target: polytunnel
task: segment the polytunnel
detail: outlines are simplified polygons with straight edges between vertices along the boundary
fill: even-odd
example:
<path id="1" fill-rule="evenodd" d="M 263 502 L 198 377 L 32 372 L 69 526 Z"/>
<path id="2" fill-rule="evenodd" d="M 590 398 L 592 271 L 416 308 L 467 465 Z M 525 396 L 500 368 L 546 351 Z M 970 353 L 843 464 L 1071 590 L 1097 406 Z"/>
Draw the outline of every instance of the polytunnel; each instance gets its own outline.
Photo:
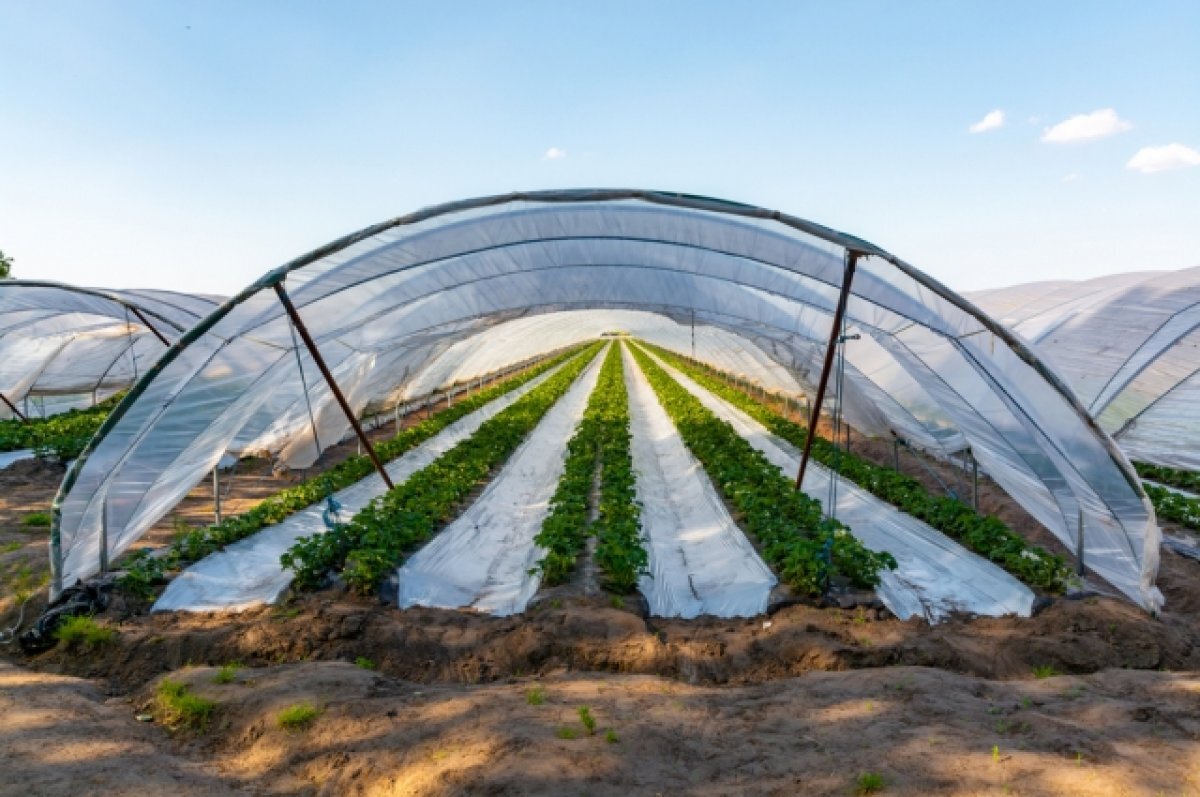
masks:
<path id="1" fill-rule="evenodd" d="M 151 290 L 105 290 L 38 281 L 2 280 L 0 288 L 0 417 L 43 416 L 94 403 L 133 384 L 182 333 L 213 311 L 223 299 Z"/>
<path id="2" fill-rule="evenodd" d="M 1177 271 L 1118 274 L 1081 282 L 1037 283 L 981 292 L 972 298 L 1029 342 L 1049 364 L 1062 375 L 1097 422 L 1131 458 L 1156 464 L 1195 470 L 1200 468 L 1200 267 Z"/>
<path id="3" fill-rule="evenodd" d="M 441 205 L 368 227 L 288 263 L 247 287 L 183 336 L 131 390 L 69 472 L 55 501 L 52 543 L 53 591 L 97 572 L 172 508 L 229 451 L 256 445 L 309 460 L 350 426 L 319 368 L 324 364 L 353 414 L 401 401 L 428 368 L 432 383 L 486 368 L 489 335 L 513 333 L 515 320 L 531 325 L 516 356 L 555 349 L 593 333 L 569 320 L 540 322 L 540 317 L 580 310 L 637 311 L 657 316 L 662 341 L 686 355 L 695 331 L 696 357 L 752 369 L 785 390 L 791 382 L 811 388 L 822 368 L 839 305 L 844 309 L 845 408 L 850 421 L 868 434 L 896 434 L 932 450 L 970 449 L 981 467 L 1095 572 L 1147 610 L 1162 604 L 1155 581 L 1160 536 L 1150 504 L 1128 462 L 1070 392 L 1025 344 L 955 292 L 871 243 L 779 212 L 714 199 L 640 190 L 572 190 L 508 194 Z M 317 440 L 294 444 L 310 406 Z M 471 350 L 449 365 L 437 366 L 438 358 L 472 338 Z"/>

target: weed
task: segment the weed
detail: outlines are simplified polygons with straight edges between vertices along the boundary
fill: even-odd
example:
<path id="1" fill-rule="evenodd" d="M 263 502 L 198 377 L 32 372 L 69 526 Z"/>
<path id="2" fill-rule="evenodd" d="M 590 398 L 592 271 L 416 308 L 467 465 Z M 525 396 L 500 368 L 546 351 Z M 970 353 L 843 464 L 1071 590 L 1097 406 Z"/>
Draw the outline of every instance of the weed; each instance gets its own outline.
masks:
<path id="1" fill-rule="evenodd" d="M 545 702 L 545 695 L 542 687 L 534 687 L 526 690 L 526 703 L 532 706 L 542 706 Z"/>
<path id="2" fill-rule="evenodd" d="M 1000 751 L 998 745 L 993 745 L 992 752 L 992 756 L 994 763 L 1000 763 L 1001 759 Z"/>
<path id="3" fill-rule="evenodd" d="M 377 669 L 376 663 L 372 660 L 368 658 L 360 656 L 355 659 L 355 666 L 367 670 L 373 670 Z"/>
<path id="4" fill-rule="evenodd" d="M 33 512 L 25 515 L 22 521 L 22 525 L 30 527 L 50 527 L 52 519 L 50 512 Z"/>
<path id="5" fill-rule="evenodd" d="M 588 735 L 594 735 L 595 731 L 596 723 L 595 719 L 592 715 L 588 706 L 579 706 L 578 712 L 581 722 L 585 728 Z"/>
<path id="6" fill-rule="evenodd" d="M 201 731 L 206 728 L 216 708 L 216 702 L 193 694 L 187 685 L 181 682 L 164 679 L 159 685 L 156 691 L 155 705 L 162 721 L 170 728 L 185 727 Z"/>
<path id="7" fill-rule="evenodd" d="M 557 738 L 567 740 L 573 740 L 578 738 L 579 732 L 574 728 L 568 726 L 564 726 L 557 729 L 555 733 L 556 733 Z"/>
<path id="8" fill-rule="evenodd" d="M 1033 702 L 1031 698 L 1027 696 L 1021 697 L 1021 707 L 1024 709 L 1029 709 L 1033 706 Z"/>
<path id="9" fill-rule="evenodd" d="M 619 595 L 612 595 L 610 598 L 610 604 L 613 609 L 624 609 L 625 606 L 625 602 L 623 597 Z"/>
<path id="10" fill-rule="evenodd" d="M 615 744 L 619 742 L 619 739 L 614 729 L 609 728 L 605 732 L 605 741 L 609 744 Z"/>
<path id="11" fill-rule="evenodd" d="M 97 648 L 110 643 L 116 639 L 117 633 L 114 629 L 100 625 L 91 616 L 73 616 L 65 619 L 55 631 L 55 636 L 63 648 L 69 648 L 80 644 L 89 649 Z"/>
<path id="12" fill-rule="evenodd" d="M 320 709 L 307 702 L 303 702 L 292 705 L 280 712 L 277 718 L 277 725 L 284 730 L 297 732 L 307 729 L 321 713 Z"/>
<path id="13" fill-rule="evenodd" d="M 882 791 L 886 784 L 884 778 L 880 774 L 872 772 L 864 772 L 859 775 L 856 781 L 855 795 L 869 795 Z"/>
<path id="14" fill-rule="evenodd" d="M 291 607 L 278 607 L 272 614 L 272 619 L 283 621 L 293 619 L 299 615 L 301 611 L 300 607 L 296 606 Z"/>
<path id="15" fill-rule="evenodd" d="M 18 550 L 23 547 L 24 543 L 17 541 L 12 541 L 14 542 L 7 543 L 0 547 L 0 553 L 9 553 Z"/>
<path id="16" fill-rule="evenodd" d="M 1040 665 L 1033 667 L 1032 672 L 1035 678 L 1039 679 L 1043 679 L 1056 676 L 1060 674 L 1052 665 Z"/>
<path id="17" fill-rule="evenodd" d="M 213 677 L 213 682 L 217 684 L 228 684 L 235 681 L 237 672 L 242 666 L 239 662 L 232 662 L 219 668 L 217 672 Z"/>

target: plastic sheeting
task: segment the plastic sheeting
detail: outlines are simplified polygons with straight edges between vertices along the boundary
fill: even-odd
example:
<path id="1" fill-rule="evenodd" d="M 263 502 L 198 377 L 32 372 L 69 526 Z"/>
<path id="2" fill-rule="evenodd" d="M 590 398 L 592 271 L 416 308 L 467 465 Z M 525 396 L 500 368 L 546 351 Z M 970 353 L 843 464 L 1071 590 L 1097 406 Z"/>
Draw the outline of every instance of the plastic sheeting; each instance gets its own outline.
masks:
<path id="1" fill-rule="evenodd" d="M 638 587 L 646 598 L 651 616 L 693 618 L 703 615 L 726 617 L 746 617 L 764 613 L 777 580 L 731 517 L 699 462 L 689 451 L 643 373 L 626 348 L 624 355 L 625 380 L 629 396 L 631 449 L 642 527 L 647 537 L 650 575 L 641 577 Z"/>
<path id="2" fill-rule="evenodd" d="M 221 300 L 216 297 L 192 296 L 164 291 L 109 291 L 22 280 L 0 280 L 0 392 L 28 416 L 44 416 L 89 405 L 129 386 L 157 360 L 171 342 L 217 307 Z M 12 412 L 0 401 L 0 418 L 12 417 Z"/>
<path id="3" fill-rule="evenodd" d="M 971 552 L 923 522 L 904 513 L 851 482 L 839 478 L 836 490 L 836 517 L 850 527 L 852 534 L 872 550 L 890 552 L 897 560 L 897 570 L 883 571 L 877 594 L 891 612 L 902 619 L 918 616 L 934 623 L 956 612 L 993 616 L 1012 614 L 1029 617 L 1035 596 L 1029 588 L 1001 568 Z M 714 414 L 732 425 L 735 431 L 786 474 L 798 473 L 800 453 L 741 410 L 717 396 L 655 356 L 655 360 Z M 826 504 L 830 491 L 831 471 L 810 459 L 803 486 L 804 493 Z"/>
<path id="4" fill-rule="evenodd" d="M 1038 283 L 982 292 L 972 297 L 1035 346 L 1046 360 L 1063 375 L 1096 420 L 1131 457 L 1166 466 L 1200 470 L 1200 267 L 1173 272 L 1147 272 L 1112 275 L 1082 282 Z"/>
<path id="5" fill-rule="evenodd" d="M 501 617 L 522 612 L 537 591 L 542 577 L 534 568 L 545 552 L 533 542 L 550 510 L 549 504 L 565 468 L 567 445 L 584 414 L 588 400 L 597 383 L 607 346 L 547 413 L 473 504 L 398 569 L 398 602 L 401 607 L 469 608 Z"/>
<path id="6" fill-rule="evenodd" d="M 275 603 L 292 582 L 292 574 L 281 566 L 280 557 L 301 538 L 327 531 L 322 514 L 326 504 L 320 503 L 292 515 L 277 525 L 266 528 L 191 565 L 170 583 L 154 605 L 152 611 L 240 611 L 254 606 Z M 559 370 L 559 365 L 451 424 L 437 434 L 386 465 L 386 470 L 397 486 L 473 434 L 485 422 L 504 410 Z M 343 519 L 351 517 L 387 489 L 378 474 L 373 474 L 334 494 L 340 504 Z"/>
<path id="7" fill-rule="evenodd" d="M 53 588 L 98 571 L 101 525 L 107 526 L 110 560 L 172 508 L 229 448 L 260 439 L 284 417 L 301 418 L 303 399 L 292 330 L 271 288 L 284 284 L 357 412 L 408 383 L 457 343 L 512 320 L 566 310 L 603 309 L 641 310 L 738 335 L 809 384 L 823 353 L 848 251 L 861 253 L 847 305 L 848 332 L 862 337 L 846 347 L 846 415 L 868 432 L 908 429 L 913 441 L 930 446 L 969 445 L 983 469 L 1073 551 L 1081 512 L 1087 562 L 1131 599 L 1150 609 L 1162 602 L 1155 587 L 1160 533 L 1137 477 L 1110 439 L 1095 428 L 1070 391 L 1016 338 L 947 288 L 868 242 L 779 213 L 727 202 L 647 191 L 581 190 L 508 195 L 439 206 L 359 231 L 271 272 L 193 328 L 131 392 L 93 447 L 64 481 L 52 536 Z M 327 446 L 345 427 L 306 354 L 300 357 Z M 557 333 L 540 335 L 550 349 L 572 334 L 566 320 Z"/>

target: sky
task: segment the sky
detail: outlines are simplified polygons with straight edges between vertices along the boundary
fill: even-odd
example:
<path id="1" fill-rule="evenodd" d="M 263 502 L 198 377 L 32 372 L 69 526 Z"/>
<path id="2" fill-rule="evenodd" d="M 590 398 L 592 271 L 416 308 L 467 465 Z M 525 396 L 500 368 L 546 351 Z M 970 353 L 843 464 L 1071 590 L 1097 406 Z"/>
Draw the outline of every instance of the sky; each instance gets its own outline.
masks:
<path id="1" fill-rule="evenodd" d="M 280 264 L 356 229 L 439 202 L 519 190 L 573 187 L 634 187 L 702 194 L 781 210 L 867 239 L 959 290 L 1200 265 L 1200 2 L 699 2 L 401 2 L 0 0 L 0 249 L 15 261 L 16 276 L 118 288 L 139 286 L 230 295 Z"/>

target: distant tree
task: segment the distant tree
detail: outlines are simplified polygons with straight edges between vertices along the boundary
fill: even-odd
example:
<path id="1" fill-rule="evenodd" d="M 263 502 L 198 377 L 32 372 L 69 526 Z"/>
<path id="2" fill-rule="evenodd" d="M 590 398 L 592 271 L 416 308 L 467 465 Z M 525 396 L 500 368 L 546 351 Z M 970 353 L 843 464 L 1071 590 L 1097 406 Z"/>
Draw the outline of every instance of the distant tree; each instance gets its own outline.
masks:
<path id="1" fill-rule="evenodd" d="M 5 279 L 11 276 L 13 261 L 10 257 L 4 254 L 2 250 L 0 250 L 0 279 Z"/>

